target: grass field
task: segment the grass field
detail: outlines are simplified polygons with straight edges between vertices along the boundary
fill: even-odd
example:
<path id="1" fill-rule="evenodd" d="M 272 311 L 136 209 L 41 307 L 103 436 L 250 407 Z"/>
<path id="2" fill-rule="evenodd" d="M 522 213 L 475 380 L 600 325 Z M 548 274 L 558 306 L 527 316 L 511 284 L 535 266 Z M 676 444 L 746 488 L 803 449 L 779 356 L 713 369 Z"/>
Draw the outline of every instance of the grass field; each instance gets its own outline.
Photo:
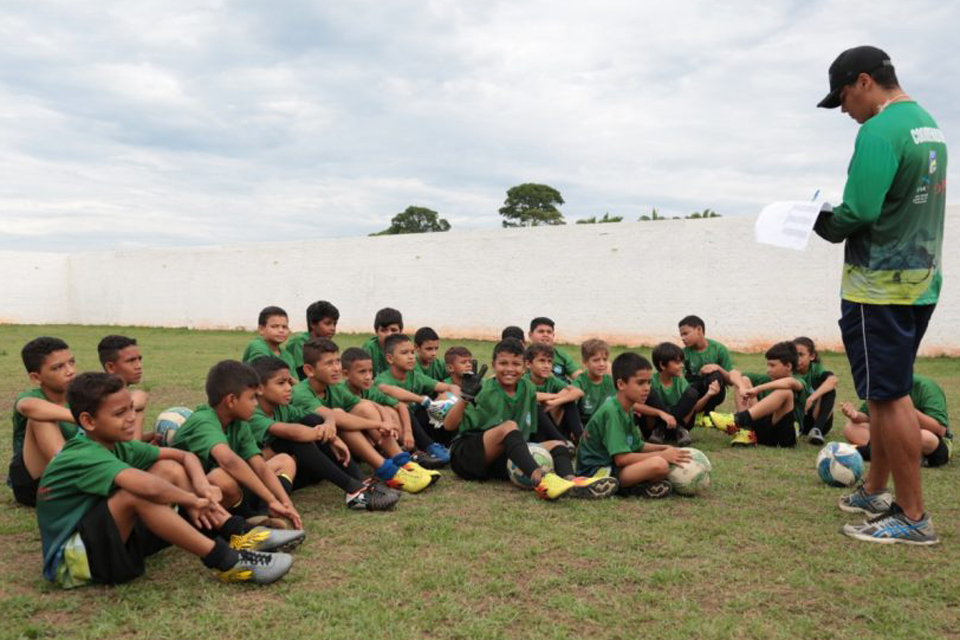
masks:
<path id="1" fill-rule="evenodd" d="M 145 577 L 117 588 L 89 587 L 67 593 L 48 586 L 41 578 L 40 542 L 33 511 L 17 506 L 8 490 L 0 488 L 0 576 L 0 638 L 315 638 L 348 640 L 390 638 L 790 638 L 960 638 L 960 549 L 957 464 L 922 471 L 927 502 L 943 544 L 930 548 L 893 547 L 854 542 L 837 532 L 850 519 L 835 507 L 842 491 L 821 485 L 813 469 L 817 449 L 803 443 L 794 450 L 731 449 L 722 433 L 694 431 L 695 442 L 713 461 L 713 486 L 706 496 L 650 501 L 619 499 L 546 503 L 503 483 L 465 483 L 446 470 L 439 485 L 418 496 L 404 496 L 394 513 L 348 513 L 340 492 L 327 483 L 294 494 L 309 534 L 286 580 L 265 588 L 215 583 L 197 559 L 172 548 L 149 560 Z M 206 371 L 217 360 L 239 356 L 250 336 L 246 333 L 106 327 L 0 325 L 0 457 L 5 465 L 10 455 L 10 412 L 15 395 L 29 386 L 19 355 L 20 346 L 37 335 L 59 335 L 72 346 L 80 371 L 98 369 L 95 346 L 102 335 L 118 332 L 138 337 L 145 357 L 144 387 L 151 393 L 147 424 L 166 406 L 201 404 Z M 960 360 L 921 359 L 916 370 L 936 377 L 945 388 L 952 413 L 960 409 Z M 855 399 L 843 354 L 823 354 L 827 367 L 840 375 L 839 401 Z M 763 371 L 762 355 L 733 354 L 741 370 Z M 483 359 L 489 359 L 492 343 L 464 343 Z M 336 338 L 342 348 L 359 344 L 365 336 L 345 335 Z"/>

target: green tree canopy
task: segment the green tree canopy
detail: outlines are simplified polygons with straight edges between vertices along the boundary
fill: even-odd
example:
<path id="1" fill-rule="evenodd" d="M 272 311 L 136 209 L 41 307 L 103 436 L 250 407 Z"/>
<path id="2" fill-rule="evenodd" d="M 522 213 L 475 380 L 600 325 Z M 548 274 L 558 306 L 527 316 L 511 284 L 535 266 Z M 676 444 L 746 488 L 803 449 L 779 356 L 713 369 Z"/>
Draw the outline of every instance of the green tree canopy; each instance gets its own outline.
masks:
<path id="1" fill-rule="evenodd" d="M 586 224 L 609 223 L 623 222 L 623 216 L 611 216 L 607 211 L 599 221 L 595 215 L 589 218 L 578 219 L 575 224 Z"/>
<path id="2" fill-rule="evenodd" d="M 703 210 L 703 212 L 695 212 L 685 217 L 688 219 L 702 219 L 720 217 L 722 215 L 708 208 Z"/>
<path id="3" fill-rule="evenodd" d="M 547 185 L 531 183 L 526 183 L 510 188 L 507 192 L 507 196 L 503 207 L 498 210 L 503 219 L 503 227 L 518 227 L 548 225 L 560 225 L 565 224 L 563 216 L 556 206 L 562 205 L 564 201 L 559 191 Z"/>
<path id="4" fill-rule="evenodd" d="M 394 216 L 391 221 L 391 225 L 386 229 L 369 235 L 386 235 L 448 231 L 452 227 L 446 219 L 440 218 L 438 213 L 428 208 L 415 206 L 409 206 L 406 210 Z"/>

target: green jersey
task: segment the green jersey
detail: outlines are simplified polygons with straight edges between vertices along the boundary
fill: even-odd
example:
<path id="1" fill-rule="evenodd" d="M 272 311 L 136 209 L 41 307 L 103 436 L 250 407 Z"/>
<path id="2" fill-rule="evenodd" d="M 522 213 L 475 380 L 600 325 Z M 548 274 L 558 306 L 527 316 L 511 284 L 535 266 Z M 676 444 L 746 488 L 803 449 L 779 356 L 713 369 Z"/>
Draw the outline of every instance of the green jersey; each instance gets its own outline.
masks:
<path id="1" fill-rule="evenodd" d="M 554 376 L 569 381 L 573 373 L 580 369 L 575 360 L 559 348 L 554 346 L 553 370 Z"/>
<path id="2" fill-rule="evenodd" d="M 374 387 L 383 384 L 399 387 L 414 394 L 422 396 L 431 394 L 435 392 L 438 380 L 427 376 L 414 368 L 415 369 L 407 373 L 405 378 L 402 382 L 395 377 L 389 369 L 377 375 L 374 381 Z M 418 403 L 408 403 L 413 407 Z"/>
<path id="3" fill-rule="evenodd" d="M 937 303 L 942 281 L 942 248 L 946 197 L 947 151 L 945 138 L 930 115 L 912 100 L 890 104 L 860 127 L 849 166 L 842 204 L 818 218 L 815 231 L 829 242 L 845 242 L 841 298 L 856 303 L 890 305 L 924 305 Z"/>
<path id="4" fill-rule="evenodd" d="M 305 377 L 303 373 L 303 344 L 311 338 L 311 333 L 308 331 L 295 334 L 288 339 L 284 346 L 284 348 L 297 375 L 301 381 Z"/>
<path id="5" fill-rule="evenodd" d="M 814 391 L 833 373 L 829 371 L 819 362 L 811 361 L 806 373 L 796 373 L 795 376 L 802 379 L 810 390 Z"/>
<path id="6" fill-rule="evenodd" d="M 495 378 L 487 378 L 484 382 L 473 404 L 469 404 L 464 413 L 459 429 L 460 434 L 479 431 L 484 431 L 508 421 L 514 421 L 526 442 L 537 430 L 537 408 L 535 387 L 530 381 L 522 378 L 518 381 L 514 394 L 510 396 Z"/>
<path id="7" fill-rule="evenodd" d="M 173 447 L 196 454 L 207 472 L 219 465 L 211 454 L 211 449 L 220 444 L 225 444 L 245 461 L 261 453 L 248 422 L 236 420 L 223 427 L 214 409 L 206 405 L 200 405 L 175 433 Z"/>
<path id="8" fill-rule="evenodd" d="M 251 432 L 258 447 L 262 449 L 270 444 L 276 437 L 269 433 L 270 427 L 276 423 L 296 424 L 303 418 L 311 413 L 288 404 L 276 407 L 272 416 L 268 416 L 259 405 L 255 410 L 249 422 Z"/>
<path id="9" fill-rule="evenodd" d="M 949 427 L 947 404 L 943 389 L 931 378 L 918 374 L 914 374 L 910 396 L 915 408 L 922 413 L 934 419 L 946 429 L 944 437 L 952 440 L 952 434 Z M 869 415 L 868 405 L 865 401 L 861 406 L 860 411 Z"/>
<path id="10" fill-rule="evenodd" d="M 559 378 L 555 374 L 545 379 L 544 383 L 538 384 L 534 383 L 529 372 L 526 372 L 523 376 L 523 378 L 530 381 L 534 386 L 537 393 L 544 393 L 555 394 L 561 392 L 570 386 L 570 384 Z"/>
<path id="11" fill-rule="evenodd" d="M 619 454 L 641 452 L 645 446 L 639 429 L 631 415 L 624 411 L 617 398 L 614 396 L 607 399 L 593 415 L 587 424 L 577 450 L 577 473 L 591 474 L 600 468 L 614 465 L 614 457 Z"/>
<path id="12" fill-rule="evenodd" d="M 690 386 L 686 379 L 682 376 L 675 377 L 669 386 L 664 386 L 659 373 L 653 373 L 651 384 L 651 394 L 654 394 L 664 408 L 669 409 L 677 405 L 681 397 Z"/>
<path id="13" fill-rule="evenodd" d="M 145 470 L 157 461 L 160 451 L 157 447 L 137 441 L 115 443 L 113 451 L 81 434 L 67 442 L 59 453 L 50 461 L 41 478 L 37 495 L 37 517 L 42 540 L 44 578 L 52 581 L 58 578 L 58 570 L 64 561 L 63 545 L 74 532 L 82 519 L 97 503 L 111 495 L 115 487 L 114 479 L 122 471 L 129 468 Z"/>
<path id="14" fill-rule="evenodd" d="M 376 335 L 374 335 L 361 345 L 362 349 L 370 355 L 372 360 L 374 376 L 376 376 L 385 371 L 389 370 L 389 364 L 387 363 L 385 355 Z"/>
<path id="15" fill-rule="evenodd" d="M 441 381 L 448 375 L 444 361 L 438 357 L 431 362 L 429 366 L 425 366 L 417 359 L 415 359 L 416 366 L 416 370 L 428 377 Z"/>
<path id="16" fill-rule="evenodd" d="M 344 383 L 328 386 L 322 395 L 318 395 L 309 384 L 309 380 L 303 380 L 293 387 L 291 397 L 291 404 L 306 412 L 314 412 L 317 408 L 322 406 L 332 409 L 338 408 L 349 412 L 360 402 L 360 398 L 350 392 Z"/>
<path id="17" fill-rule="evenodd" d="M 380 405 L 391 407 L 395 407 L 400 403 L 397 399 L 382 392 L 374 385 L 367 389 L 362 390 L 360 394 L 356 394 L 351 387 L 345 382 L 341 384 L 347 385 L 347 389 L 362 399 L 365 399 Z"/>
<path id="18" fill-rule="evenodd" d="M 242 362 L 247 363 L 251 362 L 257 358 L 271 356 L 280 358 L 286 362 L 292 373 L 296 373 L 296 367 L 295 362 L 291 354 L 281 347 L 280 352 L 276 353 L 272 351 L 268 343 L 262 337 L 258 336 L 249 342 L 242 356 Z"/>
<path id="19" fill-rule="evenodd" d="M 806 401 L 812 391 L 804 378 L 797 374 L 791 376 L 802 384 L 802 388 L 798 391 L 793 391 L 794 399 L 794 406 L 793 413 L 796 424 L 802 426 L 804 423 Z M 753 386 L 758 386 L 772 381 L 773 380 L 768 374 L 746 373 L 745 375 L 750 381 Z M 769 395 L 770 391 L 766 391 L 759 394 L 758 399 L 761 399 Z"/>
<path id="20" fill-rule="evenodd" d="M 13 454 L 14 459 L 22 453 L 28 419 L 16 410 L 16 406 L 23 398 L 38 398 L 44 400 L 48 400 L 41 389 L 39 387 L 21 393 L 16 397 L 12 414 L 13 436 L 12 442 Z M 65 442 L 70 440 L 77 434 L 78 430 L 77 425 L 71 422 L 57 422 Z M 65 403 L 63 406 L 68 407 Z"/>
<path id="21" fill-rule="evenodd" d="M 703 377 L 700 373 L 700 369 L 706 364 L 717 364 L 728 372 L 733 369 L 733 364 L 728 350 L 723 344 L 708 338 L 706 350 L 698 351 L 690 347 L 683 347 L 685 377 L 688 382 L 693 383 L 701 381 Z"/>
<path id="22" fill-rule="evenodd" d="M 590 381 L 588 373 L 583 373 L 571 383 L 583 391 L 584 395 L 579 402 L 580 411 L 586 422 L 605 401 L 608 398 L 616 394 L 616 389 L 611 375 L 605 373 L 599 382 Z"/>

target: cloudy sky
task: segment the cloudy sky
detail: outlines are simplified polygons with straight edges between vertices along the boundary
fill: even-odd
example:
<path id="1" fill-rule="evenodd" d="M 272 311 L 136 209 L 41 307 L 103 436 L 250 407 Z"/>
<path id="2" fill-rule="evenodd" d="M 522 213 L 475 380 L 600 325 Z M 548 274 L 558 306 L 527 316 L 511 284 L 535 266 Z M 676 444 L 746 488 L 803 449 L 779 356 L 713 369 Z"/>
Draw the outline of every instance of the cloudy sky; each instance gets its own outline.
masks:
<path id="1" fill-rule="evenodd" d="M 457 230 L 497 227 L 506 189 L 522 182 L 544 182 L 562 191 L 567 220 L 610 212 L 633 220 L 653 207 L 675 216 L 709 207 L 725 215 L 754 215 L 767 201 L 809 198 L 817 191 L 837 202 L 858 125 L 838 112 L 814 107 L 827 90 L 827 66 L 843 48 L 869 42 L 892 55 L 904 88 L 932 112 L 950 141 L 960 129 L 960 80 L 955 51 L 960 11 L 952 2 L 837 1 L 547 2 L 384 0 L 252 2 L 223 0 L 90 2 L 3 1 L 0 16 L 0 248 L 59 251 L 359 236 L 388 226 L 390 218 L 411 204 L 433 208 Z M 959 178 L 955 162 L 949 180 Z"/>

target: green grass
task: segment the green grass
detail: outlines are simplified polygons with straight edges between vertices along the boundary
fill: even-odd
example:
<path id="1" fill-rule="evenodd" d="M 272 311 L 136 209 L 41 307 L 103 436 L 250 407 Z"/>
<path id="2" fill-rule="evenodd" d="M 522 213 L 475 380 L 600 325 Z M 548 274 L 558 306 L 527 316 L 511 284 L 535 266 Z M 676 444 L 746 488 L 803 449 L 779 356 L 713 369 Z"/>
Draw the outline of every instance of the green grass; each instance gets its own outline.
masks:
<path id="1" fill-rule="evenodd" d="M 309 531 L 291 573 L 280 583 L 263 589 L 215 583 L 195 558 L 172 548 L 149 560 L 145 577 L 117 588 L 89 587 L 66 593 L 43 583 L 40 544 L 33 511 L 17 506 L 7 490 L 0 490 L 0 576 L 0 638 L 315 638 L 356 640 L 360 638 L 817 638 L 960 638 L 960 550 L 957 466 L 923 471 L 926 499 L 943 542 L 939 547 L 918 549 L 856 543 L 837 533 L 847 518 L 835 508 L 842 491 L 821 485 L 813 469 L 816 449 L 804 443 L 795 450 L 734 450 L 719 432 L 695 432 L 696 444 L 713 460 L 713 486 L 707 495 L 690 499 L 544 503 L 504 483 L 464 483 L 447 470 L 440 484 L 419 496 L 404 496 L 394 513 L 348 513 L 337 490 L 326 483 L 294 495 Z M 80 370 L 97 369 L 95 344 L 108 331 L 137 336 L 145 356 L 145 387 L 151 394 L 147 424 L 166 406 L 202 403 L 205 372 L 216 360 L 239 356 L 250 336 L 245 333 L 110 327 L 0 325 L 0 423 L 8 426 L 13 398 L 29 385 L 18 356 L 23 343 L 40 334 L 61 336 L 71 344 Z M 954 413 L 959 405 L 960 360 L 920 359 L 916 370 L 938 378 Z M 841 376 L 840 400 L 855 399 L 843 354 L 827 353 L 826 365 Z M 759 354 L 734 354 L 740 369 L 762 371 L 763 361 Z M 10 429 L 0 429 L 0 459 L 10 458 Z M 489 359 L 492 343 L 463 342 L 482 359 Z M 367 336 L 337 336 L 341 348 L 358 344 Z"/>

